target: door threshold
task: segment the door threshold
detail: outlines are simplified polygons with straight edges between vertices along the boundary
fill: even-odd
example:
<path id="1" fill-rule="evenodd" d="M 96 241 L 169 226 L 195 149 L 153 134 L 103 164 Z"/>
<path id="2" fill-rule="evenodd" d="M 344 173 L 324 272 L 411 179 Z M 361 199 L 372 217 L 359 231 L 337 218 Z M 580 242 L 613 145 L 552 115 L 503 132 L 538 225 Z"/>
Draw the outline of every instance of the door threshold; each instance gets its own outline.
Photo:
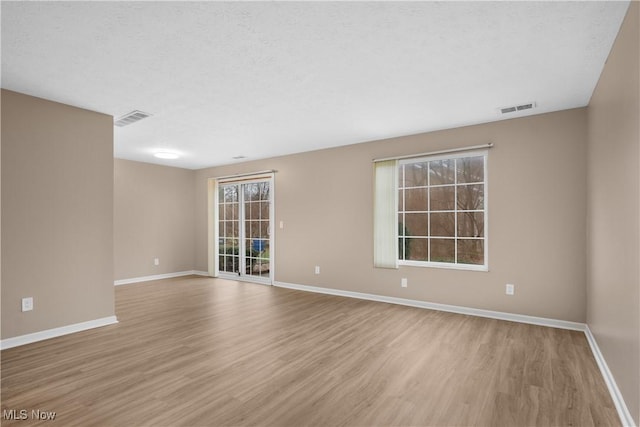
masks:
<path id="1" fill-rule="evenodd" d="M 261 280 L 256 278 L 252 278 L 245 276 L 241 276 L 230 274 L 226 274 L 220 273 L 218 277 L 222 279 L 236 281 L 246 283 L 260 284 L 261 285 L 272 286 L 273 282 L 270 278 L 268 278 Z"/>

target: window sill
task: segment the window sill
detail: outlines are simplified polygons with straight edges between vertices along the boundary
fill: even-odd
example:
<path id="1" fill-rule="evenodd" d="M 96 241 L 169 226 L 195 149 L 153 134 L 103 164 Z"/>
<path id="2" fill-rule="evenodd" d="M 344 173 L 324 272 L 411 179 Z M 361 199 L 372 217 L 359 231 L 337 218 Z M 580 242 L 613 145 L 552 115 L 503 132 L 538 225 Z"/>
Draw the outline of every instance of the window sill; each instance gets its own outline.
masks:
<path id="1" fill-rule="evenodd" d="M 470 271 L 478 271 L 487 272 L 489 271 L 488 266 L 484 265 L 457 264 L 442 263 L 404 260 L 398 262 L 398 266 L 406 266 L 426 268 L 434 268 L 455 270 Z"/>

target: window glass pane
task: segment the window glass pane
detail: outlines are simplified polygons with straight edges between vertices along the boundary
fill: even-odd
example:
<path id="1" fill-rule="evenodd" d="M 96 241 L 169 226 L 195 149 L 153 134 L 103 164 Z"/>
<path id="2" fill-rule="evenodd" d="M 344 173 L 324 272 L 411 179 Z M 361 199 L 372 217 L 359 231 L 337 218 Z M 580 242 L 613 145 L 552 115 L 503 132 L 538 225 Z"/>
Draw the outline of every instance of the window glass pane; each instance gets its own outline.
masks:
<path id="1" fill-rule="evenodd" d="M 446 187 L 433 187 L 429 189 L 430 201 L 430 211 L 453 210 L 455 205 L 455 186 L 448 186 Z"/>
<path id="2" fill-rule="evenodd" d="M 405 250 L 409 243 L 409 240 L 402 237 L 401 236 L 398 240 L 399 247 L 398 249 L 399 259 L 404 261 L 405 257 Z"/>
<path id="3" fill-rule="evenodd" d="M 455 212 L 448 212 L 444 213 L 430 213 L 431 227 L 431 236 L 437 236 L 454 237 L 455 218 Z"/>
<path id="4" fill-rule="evenodd" d="M 399 236 L 403 236 L 407 234 L 405 234 L 406 229 L 403 222 L 403 214 L 399 214 L 398 217 L 398 234 Z"/>
<path id="5" fill-rule="evenodd" d="M 430 185 L 454 184 L 454 159 L 445 159 L 441 160 L 433 161 L 429 162 L 429 169 Z"/>
<path id="6" fill-rule="evenodd" d="M 227 230 L 230 234 L 227 236 L 232 237 L 239 237 L 239 222 L 237 221 L 230 221 L 232 222 L 227 221 L 228 225 L 227 226 Z M 229 230 L 229 226 L 230 224 L 230 228 Z"/>
<path id="7" fill-rule="evenodd" d="M 404 195 L 404 191 L 402 188 L 398 193 L 398 211 L 402 211 L 404 210 L 403 205 L 404 207 L 404 201 L 403 199 Z"/>
<path id="8" fill-rule="evenodd" d="M 219 203 L 223 203 L 225 200 L 225 187 L 223 186 L 219 186 L 218 189 L 218 201 Z"/>
<path id="9" fill-rule="evenodd" d="M 458 198 L 458 210 L 484 210 L 484 184 L 479 184 L 477 185 L 461 185 L 457 186 Z"/>
<path id="10" fill-rule="evenodd" d="M 430 239 L 431 259 L 429 259 L 433 262 L 446 262 L 451 263 L 455 262 L 455 239 Z"/>
<path id="11" fill-rule="evenodd" d="M 399 165 L 398 168 L 398 188 L 403 188 L 405 184 L 404 181 L 404 177 L 403 173 L 404 169 L 404 165 Z"/>
<path id="12" fill-rule="evenodd" d="M 219 229 L 219 236 L 223 237 L 227 235 L 226 234 L 225 221 L 219 221 L 218 225 Z"/>
<path id="13" fill-rule="evenodd" d="M 410 238 L 405 240 L 405 260 L 428 261 L 428 245 L 429 239 L 425 238 Z"/>
<path id="14" fill-rule="evenodd" d="M 480 212 L 458 212 L 458 220 L 457 224 L 458 228 L 458 236 L 463 237 L 484 237 L 484 213 Z"/>
<path id="15" fill-rule="evenodd" d="M 483 182 L 484 180 L 484 156 L 478 156 L 476 157 L 457 158 L 457 165 L 458 183 Z"/>
<path id="16" fill-rule="evenodd" d="M 428 195 L 428 188 L 422 188 L 418 189 L 408 189 L 404 191 L 405 195 L 405 211 L 427 211 L 428 209 L 427 199 Z"/>
<path id="17" fill-rule="evenodd" d="M 457 241 L 458 247 L 458 263 L 468 264 L 483 265 L 484 263 L 484 241 L 480 239 L 461 239 Z"/>
<path id="18" fill-rule="evenodd" d="M 405 231 L 406 235 L 413 236 L 428 236 L 428 213 L 405 213 Z"/>
<path id="19" fill-rule="evenodd" d="M 421 163 L 413 163 L 404 165 L 405 174 L 404 185 L 406 187 L 410 187 L 427 186 L 427 177 L 428 165 L 426 161 Z"/>

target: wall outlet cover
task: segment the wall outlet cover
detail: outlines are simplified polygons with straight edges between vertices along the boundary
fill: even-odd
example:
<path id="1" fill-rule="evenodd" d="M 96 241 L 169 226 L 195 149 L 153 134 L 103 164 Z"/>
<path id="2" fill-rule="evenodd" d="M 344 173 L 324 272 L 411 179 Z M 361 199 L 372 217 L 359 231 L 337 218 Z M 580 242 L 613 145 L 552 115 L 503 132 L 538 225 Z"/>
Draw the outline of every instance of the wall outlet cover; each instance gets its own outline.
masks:
<path id="1" fill-rule="evenodd" d="M 22 298 L 22 312 L 30 311 L 33 310 L 33 299 L 32 297 L 28 297 L 26 298 Z"/>

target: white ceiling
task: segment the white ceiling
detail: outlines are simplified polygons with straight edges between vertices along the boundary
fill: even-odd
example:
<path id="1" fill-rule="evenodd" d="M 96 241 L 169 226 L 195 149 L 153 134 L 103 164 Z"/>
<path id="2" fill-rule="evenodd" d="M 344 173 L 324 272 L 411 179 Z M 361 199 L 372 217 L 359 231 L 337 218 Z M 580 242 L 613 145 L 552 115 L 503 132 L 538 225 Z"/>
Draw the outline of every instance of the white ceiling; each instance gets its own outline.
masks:
<path id="1" fill-rule="evenodd" d="M 138 109 L 154 116 L 126 127 L 115 129 L 115 157 L 194 169 L 236 162 L 232 157 L 244 154 L 248 160 L 578 107 L 587 105 L 626 11 L 628 2 L 227 2 L 1 2 L 2 87 L 116 116 Z M 500 116 L 496 108 L 536 101 L 536 110 Z M 151 155 L 158 149 L 178 150 L 183 156 L 177 160 L 159 160 Z"/>

